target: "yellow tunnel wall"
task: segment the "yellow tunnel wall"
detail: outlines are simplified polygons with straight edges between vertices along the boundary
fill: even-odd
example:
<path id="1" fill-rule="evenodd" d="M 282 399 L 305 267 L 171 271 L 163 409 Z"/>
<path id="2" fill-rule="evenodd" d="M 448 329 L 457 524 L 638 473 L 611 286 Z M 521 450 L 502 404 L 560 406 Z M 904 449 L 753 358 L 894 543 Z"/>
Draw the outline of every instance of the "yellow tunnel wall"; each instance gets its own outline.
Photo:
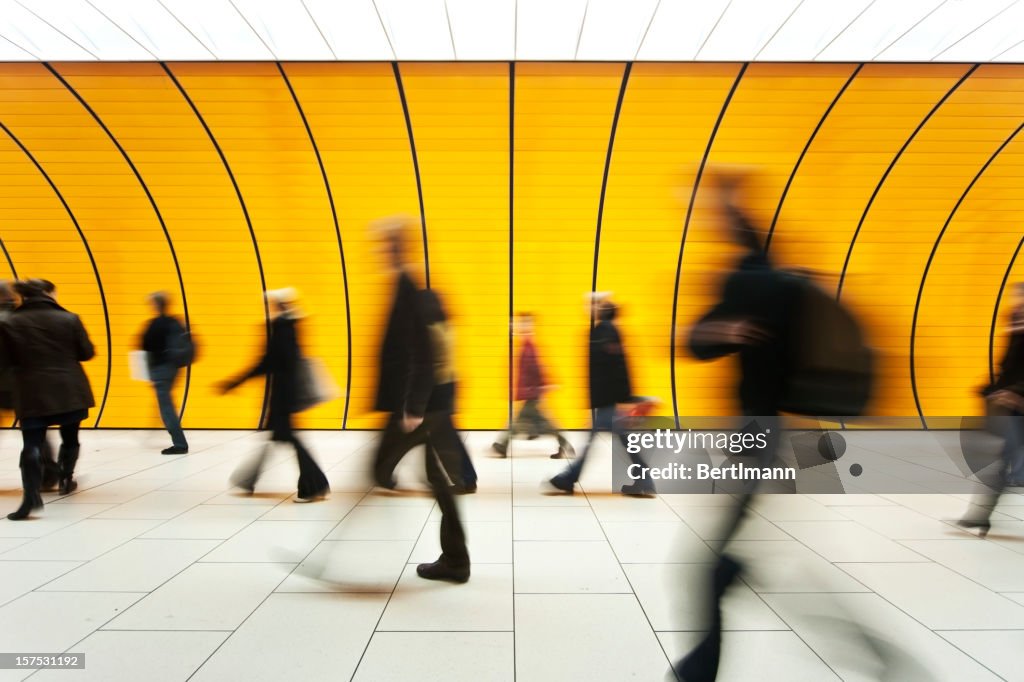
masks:
<path id="1" fill-rule="evenodd" d="M 417 276 L 442 294 L 454 327 L 460 427 L 498 429 L 506 424 L 518 350 L 509 319 L 518 310 L 535 313 L 537 342 L 552 391 L 546 399 L 551 416 L 567 429 L 587 426 L 587 293 L 614 291 L 636 394 L 660 397 L 662 414 L 721 415 L 736 412 L 734 361 L 697 362 L 684 351 L 685 331 L 713 302 L 736 251 L 718 228 L 709 190 L 711 169 L 739 164 L 752 169 L 748 208 L 770 239 L 769 252 L 781 265 L 807 268 L 859 316 L 879 357 L 879 379 L 870 412 L 910 426 L 956 426 L 956 417 L 980 413 L 977 390 L 999 366 L 1013 284 L 1024 276 L 1019 253 L 1024 215 L 1024 67 L 1014 65 L 555 63 L 210 63 L 0 64 L 0 277 L 45 277 L 57 283 L 60 302 L 83 318 L 98 352 L 86 366 L 98 403 L 88 424 L 103 427 L 159 427 L 152 389 L 130 378 L 128 359 L 148 316 L 146 293 L 170 291 L 176 315 L 187 315 L 198 344 L 199 359 L 176 386 L 186 428 L 255 428 L 265 403 L 262 380 L 222 397 L 215 384 L 247 369 L 259 357 L 266 335 L 265 288 L 297 287 L 307 314 L 299 329 L 306 354 L 321 360 L 345 395 L 299 416 L 302 428 L 373 428 L 377 353 L 393 285 L 366 225 L 376 217 L 403 212 L 423 220 L 413 242 Z"/>

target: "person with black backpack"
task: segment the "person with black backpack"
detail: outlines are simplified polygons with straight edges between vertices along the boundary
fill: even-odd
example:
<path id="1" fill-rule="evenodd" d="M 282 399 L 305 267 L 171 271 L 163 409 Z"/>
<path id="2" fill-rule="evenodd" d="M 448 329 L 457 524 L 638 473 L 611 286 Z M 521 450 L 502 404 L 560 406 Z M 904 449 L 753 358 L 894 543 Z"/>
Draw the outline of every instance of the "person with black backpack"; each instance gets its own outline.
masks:
<path id="1" fill-rule="evenodd" d="M 178 319 L 168 314 L 169 298 L 165 292 L 155 292 L 148 297 L 157 315 L 148 324 L 141 338 L 141 347 L 146 353 L 147 365 L 150 379 L 154 387 L 162 421 L 172 440 L 172 446 L 161 451 L 163 455 L 187 454 L 189 449 L 171 393 L 174 383 L 181 368 L 189 365 L 193 358 L 193 348 L 190 333 Z"/>

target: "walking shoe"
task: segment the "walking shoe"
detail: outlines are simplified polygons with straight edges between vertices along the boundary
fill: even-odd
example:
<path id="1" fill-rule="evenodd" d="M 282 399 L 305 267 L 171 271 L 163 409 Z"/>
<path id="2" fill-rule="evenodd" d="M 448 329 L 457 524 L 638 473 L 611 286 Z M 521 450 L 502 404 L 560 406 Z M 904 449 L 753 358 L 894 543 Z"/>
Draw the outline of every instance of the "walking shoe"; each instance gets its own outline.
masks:
<path id="1" fill-rule="evenodd" d="M 453 495 L 473 494 L 477 492 L 477 485 L 475 481 L 474 483 L 465 485 L 459 484 L 452 485 L 450 489 Z"/>
<path id="2" fill-rule="evenodd" d="M 24 520 L 30 516 L 31 512 L 43 508 L 43 504 L 40 498 L 37 504 L 30 501 L 23 501 L 20 507 L 14 512 L 7 515 L 7 518 L 12 521 Z"/>
<path id="3" fill-rule="evenodd" d="M 561 445 L 558 451 L 550 456 L 551 459 L 563 459 L 575 458 L 575 451 L 571 444 L 567 443 Z"/>
<path id="4" fill-rule="evenodd" d="M 492 444 L 492 449 L 501 457 L 507 457 L 507 444 L 496 442 Z"/>
<path id="5" fill-rule="evenodd" d="M 655 490 L 653 486 L 645 485 L 638 481 L 632 484 L 624 485 L 620 489 L 621 494 L 629 496 L 648 498 L 653 498 L 656 494 Z"/>
<path id="6" fill-rule="evenodd" d="M 436 562 L 420 564 L 417 567 L 417 574 L 422 578 L 430 580 L 435 580 L 459 583 L 466 583 L 470 577 L 470 565 L 460 567 L 451 565 L 441 557 Z"/>
<path id="7" fill-rule="evenodd" d="M 300 504 L 309 503 L 326 500 L 330 491 L 328 490 L 321 491 L 307 496 L 297 495 L 293 501 Z"/>
<path id="8" fill-rule="evenodd" d="M 574 482 L 572 482 L 563 477 L 563 474 L 560 474 L 547 481 L 547 486 L 551 486 L 549 490 L 542 491 L 548 494 L 552 494 L 556 492 L 565 493 L 570 495 L 574 494 Z"/>
<path id="9" fill-rule="evenodd" d="M 188 447 L 172 446 L 162 450 L 160 454 L 167 455 L 176 455 L 187 454 L 189 451 Z"/>
<path id="10" fill-rule="evenodd" d="M 69 494 L 77 489 L 78 485 L 77 481 L 70 477 L 60 479 L 59 484 L 58 492 L 61 496 Z"/>

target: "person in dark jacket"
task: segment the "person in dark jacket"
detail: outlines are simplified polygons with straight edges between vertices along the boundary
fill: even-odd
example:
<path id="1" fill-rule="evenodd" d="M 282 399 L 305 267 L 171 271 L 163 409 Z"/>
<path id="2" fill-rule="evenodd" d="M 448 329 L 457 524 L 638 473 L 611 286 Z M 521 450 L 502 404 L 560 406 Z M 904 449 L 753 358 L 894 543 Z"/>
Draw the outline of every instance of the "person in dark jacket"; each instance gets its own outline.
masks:
<path id="1" fill-rule="evenodd" d="M 589 391 L 593 420 L 589 439 L 581 454 L 561 473 L 550 479 L 549 483 L 555 490 L 571 494 L 580 476 L 588 454 L 598 433 L 606 430 L 621 440 L 625 437 L 617 406 L 634 401 L 626 357 L 621 336 L 614 322 L 618 313 L 618 307 L 605 296 L 595 294 L 592 304 L 593 317 L 596 323 L 590 330 L 589 364 Z M 621 493 L 629 495 L 652 496 L 655 490 L 649 481 L 638 481 L 634 484 L 623 486 Z M 630 453 L 628 448 L 624 448 L 632 462 L 646 466 L 639 454 Z"/>
<path id="2" fill-rule="evenodd" d="M 541 411 L 540 401 L 544 393 L 548 388 L 533 338 L 534 334 L 534 319 L 532 313 L 520 313 L 515 320 L 515 334 L 523 338 L 520 349 L 519 364 L 514 400 L 524 402 L 520 412 L 501 439 L 495 442 L 492 447 L 502 457 L 506 456 L 509 441 L 517 433 L 526 433 L 531 441 L 541 435 L 552 435 L 558 440 L 559 450 L 550 457 L 554 459 L 574 457 L 575 453 L 572 446 L 548 417 Z"/>
<path id="3" fill-rule="evenodd" d="M 40 281 L 17 282 L 15 288 L 22 300 L 21 304 L 0 327 L 4 357 L 0 363 L 14 369 L 15 402 L 23 438 L 23 448 L 20 460 L 24 499 L 19 509 L 7 516 L 12 520 L 24 519 L 44 505 L 39 492 L 42 481 L 40 446 L 45 440 L 47 427 L 59 425 L 61 443 L 58 459 L 60 494 L 65 495 L 77 489 L 74 473 L 80 447 L 78 438 L 79 426 L 95 403 L 88 379 L 80 363 L 95 357 L 94 347 L 79 317 L 69 312 L 44 293 Z"/>
<path id="4" fill-rule="evenodd" d="M 149 299 L 157 315 L 148 324 L 141 338 L 141 347 L 145 352 L 150 379 L 154 387 L 162 421 L 172 440 L 172 446 L 161 451 L 165 455 L 188 454 L 188 446 L 171 393 L 173 386 L 178 374 L 182 359 L 176 356 L 184 351 L 184 344 L 188 343 L 186 329 L 178 319 L 168 314 L 169 300 L 165 292 L 157 292 L 150 295 Z"/>
<path id="5" fill-rule="evenodd" d="M 244 375 L 220 384 L 221 391 L 226 393 L 253 377 L 265 376 L 270 383 L 270 396 L 267 426 L 271 433 L 271 442 L 289 443 L 294 447 L 300 474 L 298 480 L 296 502 L 303 503 L 325 499 L 329 492 L 328 480 L 309 452 L 295 434 L 291 416 L 301 407 L 298 403 L 298 386 L 301 356 L 297 327 L 301 314 L 295 305 L 296 293 L 291 288 L 266 292 L 266 296 L 273 304 L 275 313 L 266 350 L 260 361 Z M 262 470 L 264 458 L 262 454 L 252 466 L 243 467 L 231 478 L 234 484 L 252 493 Z"/>
<path id="6" fill-rule="evenodd" d="M 424 444 L 427 478 L 442 515 L 440 534 L 441 554 L 435 562 L 417 565 L 417 574 L 424 579 L 466 583 L 470 576 L 470 559 L 464 531 L 448 479 L 456 480 L 465 469 L 468 454 L 452 423 L 455 385 L 447 318 L 435 293 L 419 290 L 405 266 L 405 241 L 414 221 L 403 216 L 380 221 L 373 227 L 385 247 L 388 266 L 397 277 L 396 292 L 381 350 L 381 367 L 376 406 L 377 410 L 390 412 L 375 458 L 374 476 L 381 487 L 394 488 L 393 470 L 403 455 L 418 444 Z"/>
<path id="7" fill-rule="evenodd" d="M 739 179 L 724 177 L 717 179 L 723 222 L 733 240 L 745 251 L 736 268 L 726 279 L 720 301 L 693 326 L 689 338 L 689 348 L 695 357 L 705 360 L 731 355 L 738 355 L 740 374 L 737 399 L 744 418 L 744 429 L 765 434 L 765 447 L 754 448 L 748 454 L 756 456 L 758 466 L 771 466 L 777 452 L 780 427 L 778 416 L 785 394 L 794 317 L 799 314 L 796 304 L 798 296 L 794 279 L 773 267 L 765 252 L 757 230 L 737 203 Z M 723 551 L 712 573 L 708 620 L 709 632 L 696 648 L 674 666 L 674 670 L 680 681 L 699 682 L 714 680 L 718 671 L 721 647 L 722 618 L 720 604 L 725 593 L 741 571 L 742 565 Z M 746 481 L 736 503 L 728 511 L 720 537 L 723 550 L 735 534 L 746 513 L 755 490 L 756 480 Z"/>
<path id="8" fill-rule="evenodd" d="M 990 518 L 1005 487 L 1018 487 L 1024 485 L 1024 399 L 1024 281 L 1014 287 L 1015 302 L 1010 313 L 1009 340 L 1000 365 L 1000 371 L 995 380 L 982 389 L 989 432 L 1002 438 L 1001 464 L 996 470 L 988 469 L 977 473 L 988 490 L 973 497 L 967 514 L 955 523 L 963 528 L 976 529 L 983 538 L 991 527 Z"/>

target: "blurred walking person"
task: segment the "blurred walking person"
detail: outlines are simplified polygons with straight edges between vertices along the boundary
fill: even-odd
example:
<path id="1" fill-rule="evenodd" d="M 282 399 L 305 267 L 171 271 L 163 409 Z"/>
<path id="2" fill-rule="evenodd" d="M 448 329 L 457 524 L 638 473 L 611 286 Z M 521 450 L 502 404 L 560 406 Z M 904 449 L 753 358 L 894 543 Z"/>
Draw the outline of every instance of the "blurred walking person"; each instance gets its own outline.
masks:
<path id="1" fill-rule="evenodd" d="M 417 565 L 417 575 L 426 579 L 464 583 L 470 578 L 470 560 L 464 531 L 448 479 L 458 479 L 469 457 L 450 419 L 454 405 L 454 373 L 451 369 L 450 345 L 445 314 L 435 293 L 419 290 L 408 270 L 405 250 L 408 233 L 415 224 L 413 219 L 400 216 L 378 221 L 373 227 L 384 248 L 387 266 L 396 279 L 395 294 L 382 345 L 380 375 L 375 409 L 390 413 L 379 443 L 374 463 L 374 476 L 380 487 L 395 488 L 393 470 L 404 454 L 420 443 L 425 445 L 425 464 L 428 481 L 442 515 L 440 534 L 441 556 L 434 562 Z"/>
<path id="2" fill-rule="evenodd" d="M 506 457 L 509 441 L 518 433 L 526 433 L 530 441 L 542 435 L 552 435 L 558 440 L 559 450 L 550 457 L 554 459 L 571 457 L 575 455 L 572 446 L 540 408 L 540 400 L 549 387 L 546 382 L 534 340 L 534 320 L 533 313 L 518 313 L 514 326 L 514 333 L 522 338 L 520 350 L 517 382 L 514 397 L 514 401 L 523 401 L 523 405 L 518 415 L 509 426 L 507 432 L 491 446 L 502 457 Z"/>
<path id="3" fill-rule="evenodd" d="M 980 471 L 979 476 L 989 490 L 974 496 L 965 516 L 955 523 L 963 528 L 977 529 L 983 538 L 990 529 L 990 517 L 1005 487 L 1016 487 L 1024 485 L 1024 281 L 1014 285 L 1014 301 L 1010 317 L 1009 340 L 1000 365 L 1000 371 L 996 379 L 982 390 L 985 403 L 988 431 L 1002 438 L 1001 461 L 996 470 Z"/>
<path id="4" fill-rule="evenodd" d="M 562 472 L 548 481 L 556 491 L 573 494 L 575 485 L 580 477 L 588 455 L 599 432 L 611 432 L 615 438 L 624 439 L 623 426 L 617 405 L 634 402 L 627 361 L 621 335 L 615 323 L 619 308 L 605 295 L 592 295 L 592 316 L 596 323 L 590 330 L 589 363 L 589 390 L 592 413 L 592 426 L 588 440 L 581 454 Z M 628 495 L 651 496 L 655 491 L 649 480 L 639 481 L 623 486 L 621 492 Z M 629 448 L 624 448 L 631 460 L 642 467 L 646 466 L 640 455 L 629 452 Z"/>
<path id="5" fill-rule="evenodd" d="M 7 517 L 12 520 L 22 520 L 44 505 L 39 491 L 43 479 L 39 450 L 45 440 L 47 427 L 54 425 L 59 427 L 61 442 L 58 458 L 60 495 L 65 495 L 77 489 L 74 472 L 80 449 L 78 434 L 80 425 L 95 402 L 88 379 L 80 363 L 95 357 L 94 347 L 79 317 L 63 308 L 44 292 L 42 283 L 37 280 L 15 283 L 15 289 L 23 301 L 0 327 L 3 355 L 0 364 L 14 368 L 15 402 L 23 438 L 23 447 L 20 462 L 24 498 L 19 508 Z"/>
<path id="6" fill-rule="evenodd" d="M 274 312 L 269 339 L 263 357 L 253 368 L 239 377 L 220 384 L 221 393 L 227 393 L 253 377 L 265 376 L 270 385 L 269 413 L 266 426 L 271 430 L 270 443 L 288 443 L 294 448 L 299 470 L 296 502 L 305 503 L 325 499 L 330 490 L 327 478 L 295 433 L 291 416 L 305 407 L 302 403 L 302 359 L 297 324 L 302 315 L 296 304 L 297 294 L 294 289 L 281 289 L 266 292 L 267 299 L 272 303 Z M 252 493 L 262 471 L 269 444 L 252 465 L 240 468 L 231 479 L 234 484 Z"/>
<path id="7" fill-rule="evenodd" d="M 189 333 L 178 319 L 168 314 L 169 298 L 165 292 L 155 292 L 148 297 L 156 316 L 149 322 L 141 338 L 141 349 L 145 351 L 149 376 L 155 390 L 161 419 L 172 440 L 172 446 L 161 451 L 163 455 L 187 454 L 189 449 L 171 393 L 180 368 L 188 365 L 192 360 L 191 341 Z"/>

